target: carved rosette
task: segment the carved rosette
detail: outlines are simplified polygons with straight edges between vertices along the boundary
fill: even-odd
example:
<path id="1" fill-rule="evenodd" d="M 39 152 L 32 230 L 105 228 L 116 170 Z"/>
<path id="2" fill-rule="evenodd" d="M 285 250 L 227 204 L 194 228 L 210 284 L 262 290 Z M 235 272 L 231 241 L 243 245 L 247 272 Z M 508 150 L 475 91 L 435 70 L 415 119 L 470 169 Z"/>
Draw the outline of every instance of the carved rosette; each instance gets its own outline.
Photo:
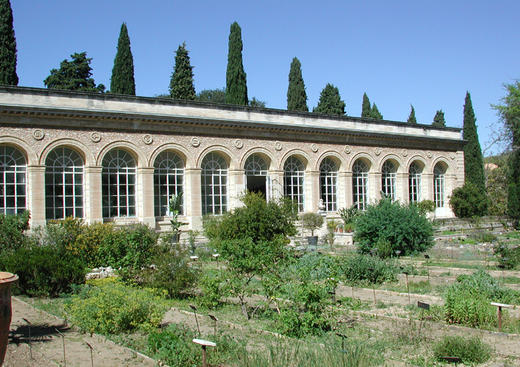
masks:
<path id="1" fill-rule="evenodd" d="M 312 145 L 311 143 L 311 148 L 312 152 L 316 153 L 318 151 L 318 147 L 317 145 L 313 143 Z"/>
<path id="2" fill-rule="evenodd" d="M 375 149 L 375 155 L 378 156 L 382 153 L 382 149 L 378 147 L 378 148 Z"/>
<path id="3" fill-rule="evenodd" d="M 275 150 L 280 151 L 282 150 L 282 144 L 278 141 L 276 141 L 275 144 Z"/>
<path id="4" fill-rule="evenodd" d="M 403 149 L 401 153 L 403 157 L 407 157 L 408 155 L 408 153 L 406 149 Z"/>
<path id="5" fill-rule="evenodd" d="M 193 147 L 199 147 L 201 143 L 199 138 L 195 137 L 193 137 L 190 142 Z"/>
<path id="6" fill-rule="evenodd" d="M 431 151 L 427 151 L 426 155 L 427 155 L 428 158 L 432 158 L 433 155 Z"/>
<path id="7" fill-rule="evenodd" d="M 345 145 L 344 150 L 344 151 L 346 154 L 350 154 L 351 152 L 352 151 L 350 146 L 349 145 Z"/>
<path id="8" fill-rule="evenodd" d="M 452 153 L 450 156 L 450 157 L 453 161 L 454 159 L 455 161 L 456 155 Z"/>
<path id="9" fill-rule="evenodd" d="M 237 149 L 241 149 L 243 147 L 243 143 L 242 140 L 238 139 L 235 139 L 233 142 L 233 146 Z"/>
<path id="10" fill-rule="evenodd" d="M 101 134 L 98 132 L 93 132 L 90 134 L 90 138 L 92 142 L 97 143 L 101 141 Z"/>
<path id="11" fill-rule="evenodd" d="M 153 139 L 151 135 L 149 134 L 145 134 L 142 139 L 142 140 L 145 144 L 150 145 L 153 141 Z"/>
<path id="12" fill-rule="evenodd" d="M 45 134 L 42 129 L 34 129 L 32 133 L 33 138 L 36 140 L 42 140 L 44 138 Z"/>

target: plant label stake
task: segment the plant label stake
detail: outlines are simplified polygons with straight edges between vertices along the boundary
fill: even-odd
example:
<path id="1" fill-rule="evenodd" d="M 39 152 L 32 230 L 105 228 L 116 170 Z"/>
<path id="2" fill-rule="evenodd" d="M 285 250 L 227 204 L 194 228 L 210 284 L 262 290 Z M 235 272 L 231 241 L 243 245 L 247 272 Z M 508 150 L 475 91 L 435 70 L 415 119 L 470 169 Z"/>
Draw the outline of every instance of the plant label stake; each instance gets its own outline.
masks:
<path id="1" fill-rule="evenodd" d="M 60 335 L 62 339 L 63 349 L 63 355 L 64 363 L 64 367 L 66 367 L 66 357 L 65 340 L 64 335 L 56 328 L 55 327 L 56 332 Z"/>
<path id="2" fill-rule="evenodd" d="M 426 262 L 427 272 L 427 276 L 428 282 L 430 282 L 429 271 L 429 262 L 430 256 L 427 254 L 425 254 L 424 257 L 426 259 L 425 264 Z"/>
<path id="3" fill-rule="evenodd" d="M 91 367 L 95 366 L 94 365 L 93 360 L 93 347 L 87 342 L 84 343 L 89 347 L 90 351 L 91 361 Z"/>
<path id="4" fill-rule="evenodd" d="M 501 332 L 502 326 L 502 308 L 512 308 L 512 306 L 507 304 L 503 304 L 499 303 L 491 302 L 491 305 L 497 307 L 498 325 L 498 331 Z"/>
<path id="5" fill-rule="evenodd" d="M 345 339 L 348 337 L 345 335 L 340 333 L 336 333 L 337 336 L 341 337 L 342 341 L 341 343 L 342 347 L 342 348 L 341 352 L 343 353 L 347 353 L 347 350 L 345 350 Z"/>
<path id="6" fill-rule="evenodd" d="M 31 361 L 33 359 L 32 350 L 32 345 L 31 340 L 32 342 L 31 333 L 31 328 L 32 324 L 25 318 L 21 318 L 28 324 L 28 340 L 30 356 Z"/>
<path id="7" fill-rule="evenodd" d="M 206 348 L 209 346 L 212 347 L 216 347 L 216 343 L 210 341 L 199 339 L 192 339 L 193 342 L 202 346 L 202 367 L 208 367 L 207 360 L 206 352 Z"/>
<path id="8" fill-rule="evenodd" d="M 196 322 L 198 333 L 199 337 L 201 334 L 200 329 L 198 321 L 196 312 L 197 310 L 196 306 L 195 306 L 191 304 L 188 306 L 193 310 Z"/>
<path id="9" fill-rule="evenodd" d="M 218 318 L 215 316 L 211 314 L 208 314 L 208 315 L 214 322 L 214 335 L 216 338 L 217 328 L 217 324 Z"/>
<path id="10" fill-rule="evenodd" d="M 404 270 L 403 273 L 404 273 L 406 278 L 406 282 L 408 297 L 408 303 L 411 304 L 410 292 L 409 288 L 408 275 L 409 274 L 408 270 Z"/>

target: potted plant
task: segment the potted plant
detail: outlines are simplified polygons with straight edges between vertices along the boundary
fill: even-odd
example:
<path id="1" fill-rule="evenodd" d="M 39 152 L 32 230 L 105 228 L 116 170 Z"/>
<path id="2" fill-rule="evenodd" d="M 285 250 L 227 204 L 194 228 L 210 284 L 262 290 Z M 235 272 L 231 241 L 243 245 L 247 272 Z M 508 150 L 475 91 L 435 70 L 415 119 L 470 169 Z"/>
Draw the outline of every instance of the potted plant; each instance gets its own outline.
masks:
<path id="1" fill-rule="evenodd" d="M 188 223 L 180 222 L 179 218 L 182 202 L 182 192 L 175 195 L 172 195 L 169 201 L 169 210 L 171 217 L 170 221 L 172 229 L 172 243 L 178 243 L 180 239 L 180 227 Z"/>
<path id="2" fill-rule="evenodd" d="M 311 232 L 311 236 L 307 236 L 308 246 L 317 246 L 318 236 L 314 236 L 314 231 L 322 226 L 324 222 L 324 218 L 318 213 L 309 212 L 302 215 L 302 224 L 304 228 Z"/>

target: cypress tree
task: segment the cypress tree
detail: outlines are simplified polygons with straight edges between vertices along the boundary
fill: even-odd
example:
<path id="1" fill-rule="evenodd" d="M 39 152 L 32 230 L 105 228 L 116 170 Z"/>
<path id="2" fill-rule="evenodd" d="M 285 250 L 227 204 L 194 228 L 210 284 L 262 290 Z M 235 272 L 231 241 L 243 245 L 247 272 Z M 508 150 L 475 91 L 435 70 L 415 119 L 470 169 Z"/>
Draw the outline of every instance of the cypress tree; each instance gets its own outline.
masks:
<path id="1" fill-rule="evenodd" d="M 338 88 L 331 84 L 327 84 L 320 94 L 320 98 L 317 107 L 314 108 L 313 112 L 316 112 L 331 115 L 345 115 L 345 108 L 346 104 L 341 99 Z"/>
<path id="2" fill-rule="evenodd" d="M 465 182 L 470 182 L 476 186 L 480 191 L 485 192 L 485 180 L 483 158 L 477 132 L 476 121 L 471 99 L 469 92 L 466 93 L 464 108 L 463 131 L 463 137 L 467 142 L 464 148 L 464 158 Z"/>
<path id="3" fill-rule="evenodd" d="M 441 110 L 437 110 L 433 121 L 432 126 L 439 127 L 445 127 L 446 125 L 445 119 L 444 116 L 444 112 Z"/>
<path id="4" fill-rule="evenodd" d="M 416 116 L 415 115 L 415 111 L 413 105 L 411 105 L 411 110 L 409 116 L 407 120 L 407 123 L 412 124 L 417 124 Z"/>
<path id="5" fill-rule="evenodd" d="M 287 110 L 292 111 L 308 111 L 307 101 L 307 97 L 305 89 L 304 81 L 302 76 L 301 65 L 300 61 L 294 56 L 290 67 L 289 80 L 289 84 L 287 94 Z"/>
<path id="6" fill-rule="evenodd" d="M 195 100 L 196 97 L 193 79 L 193 68 L 190 63 L 189 55 L 184 43 L 179 46 L 176 52 L 174 70 L 172 74 L 169 88 L 171 97 L 176 99 Z"/>
<path id="7" fill-rule="evenodd" d="M 246 79 L 246 74 L 244 71 L 242 59 L 242 51 L 243 47 L 241 33 L 241 29 L 237 22 L 235 22 L 230 26 L 230 31 L 228 47 L 228 60 L 226 76 L 226 103 L 242 105 L 248 105 L 248 99 Z"/>
<path id="8" fill-rule="evenodd" d="M 364 93 L 363 96 L 362 104 L 362 108 L 361 117 L 366 117 L 364 118 L 371 117 L 371 104 L 369 99 L 366 93 Z"/>
<path id="9" fill-rule="evenodd" d="M 120 31 L 117 48 L 117 52 L 114 61 L 114 65 L 112 71 L 110 91 L 117 94 L 135 95 L 135 88 L 134 69 L 133 58 L 130 45 L 130 41 L 127 28 L 126 23 L 123 23 Z"/>
<path id="10" fill-rule="evenodd" d="M 383 118 L 383 116 L 379 111 L 375 103 L 373 103 L 370 113 L 370 117 L 374 118 L 375 119 L 382 120 Z"/>
<path id="11" fill-rule="evenodd" d="M 18 77 L 16 72 L 17 58 L 16 40 L 13 25 L 13 18 L 10 0 L 0 0 L 0 84 L 9 85 L 18 85 Z"/>

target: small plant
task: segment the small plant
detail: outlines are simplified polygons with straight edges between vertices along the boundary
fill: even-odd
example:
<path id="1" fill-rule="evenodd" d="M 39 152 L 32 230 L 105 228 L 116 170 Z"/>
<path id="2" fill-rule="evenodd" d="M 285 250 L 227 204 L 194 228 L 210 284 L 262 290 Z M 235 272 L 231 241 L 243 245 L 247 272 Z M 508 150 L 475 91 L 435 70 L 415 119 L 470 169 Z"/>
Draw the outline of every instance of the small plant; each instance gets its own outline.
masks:
<path id="1" fill-rule="evenodd" d="M 358 208 L 355 206 L 351 206 L 353 207 L 339 209 L 338 213 L 341 217 L 343 221 L 345 226 L 345 230 L 350 233 L 354 228 L 354 223 L 355 219 L 360 212 Z"/>
<path id="2" fill-rule="evenodd" d="M 340 264 L 340 276 L 342 277 L 348 282 L 356 284 L 380 284 L 387 281 L 395 281 L 400 270 L 395 261 L 391 259 L 384 260 L 374 256 L 357 254 L 339 260 Z"/>
<path id="3" fill-rule="evenodd" d="M 449 203 L 455 215 L 459 218 L 465 218 L 480 217 L 487 214 L 488 202 L 485 192 L 483 192 L 476 186 L 470 182 L 466 182 L 464 186 L 454 189 Z"/>
<path id="4" fill-rule="evenodd" d="M 334 219 L 327 221 L 327 230 L 326 241 L 332 249 L 334 244 L 335 236 L 335 231 L 339 223 L 335 220 Z"/>
<path id="5" fill-rule="evenodd" d="M 503 243 L 499 243 L 493 247 L 494 254 L 498 261 L 498 267 L 505 269 L 513 269 L 517 267 L 520 263 L 520 246 L 512 247 Z"/>
<path id="6" fill-rule="evenodd" d="M 302 216 L 302 220 L 303 226 L 304 228 L 311 232 L 311 236 L 313 237 L 314 235 L 314 231 L 318 229 L 322 226 L 324 222 L 324 218 L 320 214 L 311 212 L 307 212 L 309 213 L 304 213 Z"/>
<path id="7" fill-rule="evenodd" d="M 434 354 L 437 360 L 444 362 L 446 360 L 442 357 L 456 357 L 460 358 L 463 364 L 468 365 L 476 363 L 484 363 L 490 359 L 492 350 L 490 346 L 484 343 L 479 337 L 475 336 L 470 338 L 466 338 L 459 336 L 453 336 L 449 335 L 443 337 L 443 339 L 436 343 L 434 347 Z"/>
<path id="8" fill-rule="evenodd" d="M 182 192 L 177 193 L 179 194 L 172 195 L 169 201 L 169 209 L 171 217 L 170 221 L 172 230 L 173 236 L 172 238 L 174 242 L 178 242 L 180 238 L 180 227 L 186 224 L 179 220 L 179 216 L 182 208 L 183 196 Z"/>
<path id="9" fill-rule="evenodd" d="M 29 212 L 26 211 L 19 215 L 0 215 L 0 255 L 6 251 L 13 251 L 27 244 L 28 240 L 24 233 L 28 229 L 30 216 Z"/>
<path id="10" fill-rule="evenodd" d="M 416 204 L 420 213 L 423 215 L 425 215 L 434 211 L 435 209 L 435 203 L 431 200 L 422 200 Z"/>
<path id="11" fill-rule="evenodd" d="M 190 247 L 191 255 L 195 255 L 196 248 L 196 244 L 195 242 L 196 238 L 199 234 L 199 232 L 194 230 L 189 230 L 188 233 L 188 243 Z"/>

